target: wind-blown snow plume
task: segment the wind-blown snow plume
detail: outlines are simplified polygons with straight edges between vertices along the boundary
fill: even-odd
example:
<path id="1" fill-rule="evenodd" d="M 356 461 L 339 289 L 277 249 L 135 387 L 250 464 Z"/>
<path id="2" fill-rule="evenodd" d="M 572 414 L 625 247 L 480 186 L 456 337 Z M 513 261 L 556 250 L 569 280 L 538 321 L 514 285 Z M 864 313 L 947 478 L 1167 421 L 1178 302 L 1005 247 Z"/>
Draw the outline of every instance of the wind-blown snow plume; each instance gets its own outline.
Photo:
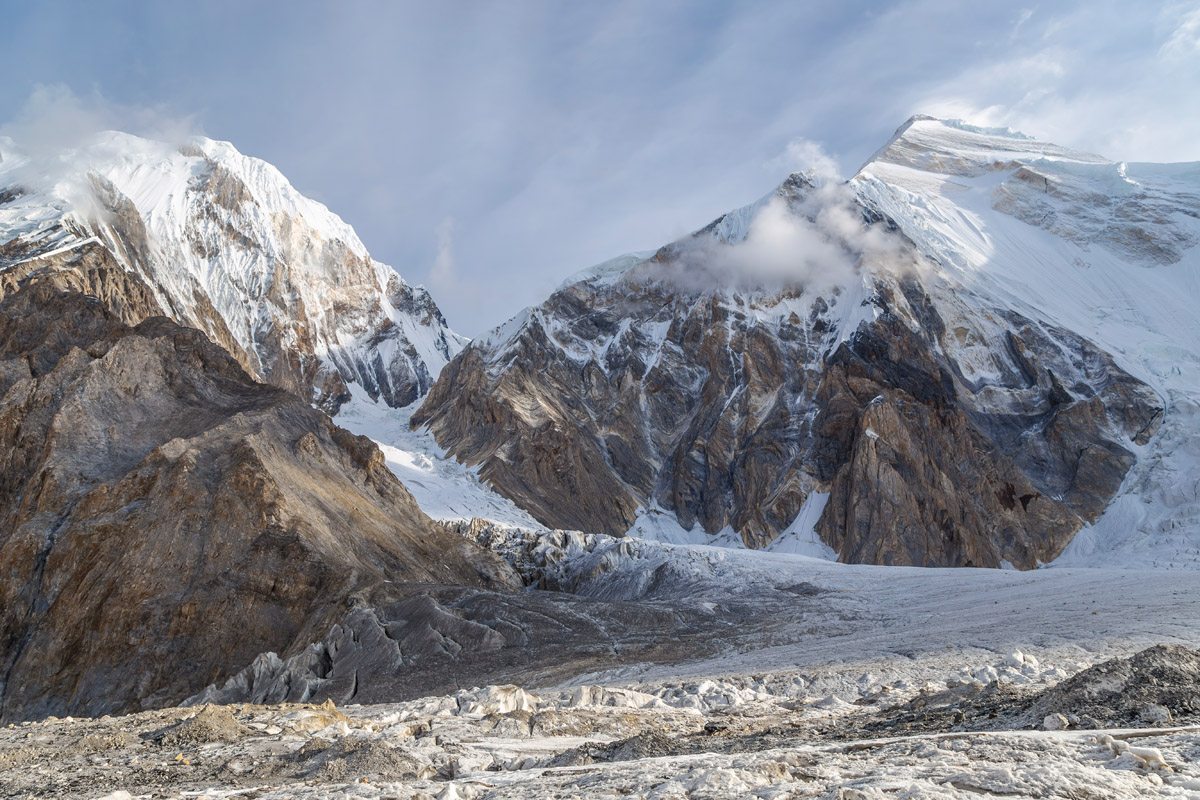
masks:
<path id="1" fill-rule="evenodd" d="M 455 270 L 455 260 L 453 242 L 454 220 L 450 217 L 445 217 L 436 229 L 437 245 L 437 253 L 435 261 L 429 275 L 429 284 L 434 291 L 440 293 L 444 292 L 448 293 L 455 290 L 458 282 Z"/>
<path id="2" fill-rule="evenodd" d="M 106 212 L 94 199 L 92 183 L 86 177 L 96 159 L 97 135 L 105 131 L 121 130 L 143 137 L 148 145 L 158 146 L 164 156 L 201 131 L 192 117 L 171 115 L 162 109 L 120 105 L 109 101 L 97 93 L 82 98 L 63 85 L 39 85 L 14 119 L 0 126 L 0 162 L 8 162 L 8 178 L 27 189 L 42 191 L 52 190 L 78 212 L 94 219 Z"/>
<path id="3" fill-rule="evenodd" d="M 842 179 L 836 159 L 828 154 L 820 143 L 804 138 L 795 138 L 788 143 L 783 154 L 771 160 L 767 165 L 775 171 L 802 172 L 822 178 L 825 182 Z"/>

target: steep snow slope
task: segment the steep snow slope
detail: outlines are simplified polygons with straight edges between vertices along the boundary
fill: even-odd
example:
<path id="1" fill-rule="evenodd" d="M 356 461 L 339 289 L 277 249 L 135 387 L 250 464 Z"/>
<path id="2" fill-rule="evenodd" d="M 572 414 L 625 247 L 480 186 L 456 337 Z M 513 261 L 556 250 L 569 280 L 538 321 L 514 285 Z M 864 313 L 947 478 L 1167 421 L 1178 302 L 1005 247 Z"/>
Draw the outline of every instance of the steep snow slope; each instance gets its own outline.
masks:
<path id="1" fill-rule="evenodd" d="M 978 129 L 958 123 L 915 117 L 850 181 L 858 195 L 896 221 L 907 236 L 952 278 L 999 298 L 1032 317 L 1052 320 L 1089 338 L 1116 356 L 1120 365 L 1155 388 L 1166 401 L 1164 421 L 1157 436 L 1139 451 L 1139 460 L 1103 517 L 1078 535 L 1058 563 L 1076 565 L 1200 567 L 1200 313 L 1200 176 L 1200 164 L 1119 163 L 1042 144 L 1012 132 Z"/>
<path id="2" fill-rule="evenodd" d="M 197 137 L 180 148 L 110 131 L 79 150 L 52 154 L 25 155 L 17 143 L 0 138 L 0 271 L 11 274 L 44 269 L 69 269 L 92 248 L 105 248 L 122 268 L 136 272 L 152 288 L 159 308 L 144 313 L 165 313 L 184 324 L 199 328 L 228 349 L 258 377 L 313 398 L 331 411 L 349 398 L 347 384 L 360 384 L 368 394 L 396 407 L 408 404 L 425 392 L 442 367 L 466 342 L 449 329 L 426 290 L 408 285 L 391 269 L 372 260 L 353 230 L 321 204 L 302 197 L 272 165 L 241 154 L 230 144 Z"/>

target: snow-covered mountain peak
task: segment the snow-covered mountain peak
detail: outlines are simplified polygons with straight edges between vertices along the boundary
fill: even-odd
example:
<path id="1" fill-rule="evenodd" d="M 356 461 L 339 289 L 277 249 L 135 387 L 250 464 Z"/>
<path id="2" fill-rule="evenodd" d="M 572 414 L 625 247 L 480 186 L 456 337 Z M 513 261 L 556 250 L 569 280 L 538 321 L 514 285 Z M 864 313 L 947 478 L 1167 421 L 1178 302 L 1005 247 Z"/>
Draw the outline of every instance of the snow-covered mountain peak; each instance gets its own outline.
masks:
<path id="1" fill-rule="evenodd" d="M 786 315 L 794 312 L 796 288 L 803 288 L 801 307 L 825 294 L 871 296 L 871 273 L 892 277 L 935 269 L 953 293 L 964 281 L 976 290 L 993 295 L 995 287 L 982 285 L 971 273 L 986 269 L 997 248 L 990 232 L 964 207 L 945 225 L 936 220 L 911 223 L 931 216 L 930 199 L 979 196 L 995 209 L 1082 245 L 1108 247 L 1130 261 L 1150 265 L 1177 261 L 1193 242 L 1200 172 L 1196 165 L 1126 164 L 1037 139 L 1017 131 L 919 115 L 910 118 L 852 179 L 833 183 L 809 172 L 796 172 L 758 200 L 730 211 L 694 233 L 650 253 L 629 253 L 572 275 L 557 288 L 583 307 L 606 306 L 612 295 L 667 292 L 691 302 L 714 295 L 733 305 L 750 303 L 769 318 L 771 307 Z M 528 309 L 481 341 L 504 357 L 505 345 L 530 322 L 560 327 Z M 1022 297 L 1017 303 L 1035 314 L 1039 309 Z M 842 322 L 848 324 L 862 315 L 855 312 Z"/>
<path id="2" fill-rule="evenodd" d="M 284 213 L 300 212 L 312 231 L 326 240 L 344 242 L 351 251 L 360 256 L 367 256 L 367 250 L 352 228 L 324 205 L 299 193 L 280 171 L 269 163 L 240 153 L 230 142 L 195 137 L 179 149 L 182 155 L 200 155 L 212 165 L 229 170 L 243 181 L 258 205 L 275 212 Z"/>
<path id="3" fill-rule="evenodd" d="M 626 253 L 616 257 L 579 271 L 569 276 L 559 284 L 558 289 L 564 289 L 578 283 L 585 283 L 597 286 L 606 285 L 618 279 L 630 269 L 640 263 L 654 256 L 655 251 L 650 250 Z"/>
<path id="4" fill-rule="evenodd" d="M 230 143 L 197 136 L 178 146 L 108 130 L 59 152 L 0 141 L 0 271 L 49 260 L 66 269 L 88 247 L 101 247 L 121 268 L 138 274 L 150 288 L 161 312 L 205 332 L 232 351 L 256 376 L 309 396 L 333 410 L 350 397 L 346 384 L 359 383 L 369 395 L 398 407 L 416 400 L 466 341 L 450 330 L 425 289 L 409 285 L 392 269 L 373 260 L 353 229 L 325 206 L 304 196 L 270 163 L 242 154 Z"/>
<path id="5" fill-rule="evenodd" d="M 302 218 L 308 231 L 326 241 L 341 241 L 353 254 L 366 258 L 368 251 L 351 227 L 322 204 L 299 193 L 279 170 L 263 160 L 242 154 L 232 143 L 195 135 L 179 146 L 118 131 L 101 131 L 77 147 L 49 153 L 36 148 L 24 148 L 10 139 L 0 142 L 0 151 L 8 153 L 10 162 L 4 171 L 6 177 L 22 184 L 27 190 L 66 202 L 79 199 L 64 192 L 65 186 L 86 184 L 89 175 L 100 175 L 133 200 L 140 213 L 147 218 L 165 218 L 180 210 L 172 206 L 191 185 L 204 181 L 225 194 L 219 198 L 227 206 L 253 205 L 259 214 L 267 217 L 277 214 Z M 87 214 L 91 209 L 76 209 Z"/>
<path id="6" fill-rule="evenodd" d="M 759 546 L 783 530 L 815 529 L 846 557 L 892 558 L 894 554 L 863 556 L 856 531 L 886 528 L 900 517 L 880 506 L 871 469 L 823 442 L 879 453 L 931 447 L 927 455 L 964 486 L 989 476 L 957 497 L 956 521 L 928 523 L 867 541 L 894 542 L 938 526 L 986 546 L 1035 537 L 1016 563 L 1026 567 L 1054 558 L 1076 529 L 1084 528 L 1066 557 L 1093 563 L 1099 551 L 1115 561 L 1146 550 L 1161 564 L 1195 564 L 1196 537 L 1175 533 L 1200 519 L 1199 471 L 1193 421 L 1200 415 L 1200 359 L 1195 270 L 1200 234 L 1200 170 L 1196 166 L 1122 163 L 1003 129 L 915 116 L 848 182 L 822 184 L 799 172 L 768 194 L 646 257 L 623 257 L 572 277 L 548 299 L 468 348 L 448 369 L 414 419 L 432 430 L 441 444 L 543 522 L 619 533 L 657 508 L 703 539 L 731 530 Z M 932 484 L 912 519 L 953 495 Z M 923 407 L 953 408 L 959 422 L 912 417 Z M 777 278 L 744 287 L 731 264 Z M 941 461 L 971 436 L 988 443 L 961 455 Z M 894 484 L 914 492 L 928 474 L 918 470 Z M 996 520 L 1010 518 L 1014 538 L 994 538 Z M 913 379 L 916 364 L 932 364 L 929 381 Z M 1038 497 L 1047 500 L 1038 520 L 1028 521 Z M 839 369 L 846 373 L 846 387 L 835 389 Z"/>
<path id="7" fill-rule="evenodd" d="M 1130 164 L 1040 141 L 1004 130 L 977 127 L 960 122 L 918 117 L 911 120 L 849 181 L 864 202 L 884 214 L 924 221 L 904 228 L 920 246 L 946 264 L 969 272 L 992 263 L 997 241 L 978 215 L 982 209 L 996 210 L 1090 250 L 1097 247 L 1112 251 L 1126 261 L 1148 266 L 1176 263 L 1200 238 L 1196 220 L 1200 213 L 1200 171 L 1193 165 Z"/>
<path id="8" fill-rule="evenodd" d="M 793 173 L 761 198 L 724 214 L 693 233 L 653 251 L 628 253 L 571 275 L 556 290 L 547 306 L 528 308 L 474 342 L 474 349 L 485 354 L 492 371 L 502 369 L 517 356 L 522 341 L 532 336 L 543 340 L 577 363 L 604 363 L 612 352 L 622 351 L 631 336 L 653 348 L 661 345 L 674 321 L 716 307 L 737 318 L 748 317 L 769 328 L 791 319 L 826 318 L 842 339 L 852 333 L 860 320 L 874 317 L 879 310 L 870 302 L 878 275 L 893 279 L 918 267 L 917 259 L 903 239 L 890 230 L 884 220 L 861 204 L 849 182 L 836 182 L 809 170 Z M 587 313 L 588 324 L 580 327 L 568 320 Z M 827 345 L 834 346 L 841 340 L 835 336 Z"/>

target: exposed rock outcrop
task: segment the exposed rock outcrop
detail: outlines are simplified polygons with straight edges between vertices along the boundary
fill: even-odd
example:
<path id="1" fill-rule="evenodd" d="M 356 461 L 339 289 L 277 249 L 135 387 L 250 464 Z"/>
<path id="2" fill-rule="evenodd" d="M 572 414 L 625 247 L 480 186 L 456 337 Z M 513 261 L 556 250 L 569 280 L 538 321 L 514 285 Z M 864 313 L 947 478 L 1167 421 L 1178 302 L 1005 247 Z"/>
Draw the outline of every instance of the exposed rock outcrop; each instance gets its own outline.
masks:
<path id="1" fill-rule="evenodd" d="M 1177 726 L 1193 724 L 1200 715 L 1200 651 L 1185 646 L 1160 644 L 1125 658 L 1114 658 L 1095 665 L 1042 692 L 1018 718 L 1022 721 L 1037 722 L 1052 714 L 1061 713 L 1086 718 L 1081 724 L 1091 727 L 1135 727 L 1148 725 Z"/>
<path id="2" fill-rule="evenodd" d="M 153 292 L 136 275 L 83 256 L 72 271 L 54 270 L 6 282 L 0 306 L 0 710 L 0 719 L 113 712 L 173 703 L 239 670 L 267 649 L 287 654 L 324 635 L 368 594 L 375 602 L 400 601 L 424 586 L 445 584 L 503 589 L 517 584 L 511 569 L 493 555 L 430 522 L 389 469 L 375 444 L 341 429 L 297 395 L 253 381 L 231 356 L 200 333 L 153 314 Z"/>

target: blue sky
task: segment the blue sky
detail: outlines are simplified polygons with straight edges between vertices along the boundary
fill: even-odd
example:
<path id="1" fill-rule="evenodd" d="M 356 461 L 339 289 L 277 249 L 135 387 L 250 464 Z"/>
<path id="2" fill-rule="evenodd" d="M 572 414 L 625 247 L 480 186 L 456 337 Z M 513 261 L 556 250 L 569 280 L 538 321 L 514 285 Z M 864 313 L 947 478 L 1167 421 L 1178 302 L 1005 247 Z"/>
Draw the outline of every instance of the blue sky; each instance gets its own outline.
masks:
<path id="1" fill-rule="evenodd" d="M 978 124 L 1011 126 L 1042 138 L 1124 160 L 1200 161 L 1200 3 L 1190 2 L 812 2 L 426 2 L 31 3 L 2 0 L 4 80 L 0 82 L 0 123 L 38 115 L 46 104 L 76 104 L 107 125 L 140 133 L 191 128 L 276 164 L 300 190 L 320 200 L 353 225 L 375 257 L 430 288 L 455 329 L 473 337 L 547 295 L 565 276 L 625 251 L 654 248 L 766 192 L 815 153 L 825 152 L 848 176 L 913 112 L 964 118 Z"/>

